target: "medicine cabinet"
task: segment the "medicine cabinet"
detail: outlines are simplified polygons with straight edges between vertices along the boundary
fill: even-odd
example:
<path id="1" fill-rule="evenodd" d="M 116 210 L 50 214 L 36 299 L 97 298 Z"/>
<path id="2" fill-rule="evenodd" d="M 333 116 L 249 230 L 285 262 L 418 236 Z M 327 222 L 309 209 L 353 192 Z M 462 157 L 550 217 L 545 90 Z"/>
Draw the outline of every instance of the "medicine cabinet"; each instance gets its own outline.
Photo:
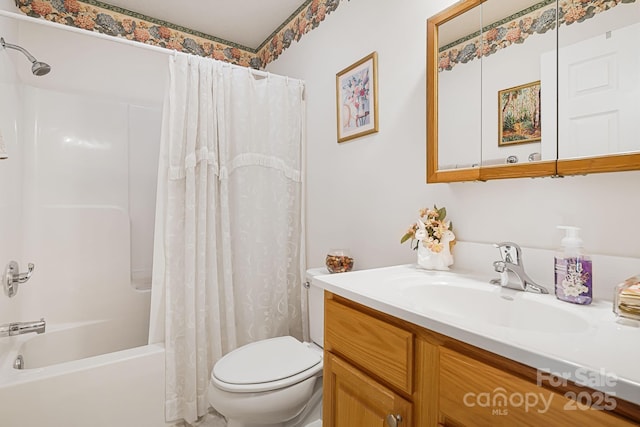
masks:
<path id="1" fill-rule="evenodd" d="M 640 44 L 640 0 L 604 1 L 535 0 L 463 0 L 427 20 L 427 183 L 579 174 L 640 169 Z"/>

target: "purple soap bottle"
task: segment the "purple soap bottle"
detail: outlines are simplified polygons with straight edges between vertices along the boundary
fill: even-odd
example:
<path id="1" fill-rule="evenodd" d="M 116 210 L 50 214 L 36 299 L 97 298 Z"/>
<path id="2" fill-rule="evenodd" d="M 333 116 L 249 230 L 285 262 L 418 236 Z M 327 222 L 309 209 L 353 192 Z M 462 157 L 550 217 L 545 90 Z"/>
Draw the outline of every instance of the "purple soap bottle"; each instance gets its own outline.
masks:
<path id="1" fill-rule="evenodd" d="M 560 300 L 577 304 L 590 304 L 592 301 L 592 261 L 584 252 L 582 239 L 578 236 L 579 228 L 570 226 L 558 226 L 558 228 L 565 230 L 566 234 L 561 243 L 561 249 L 555 254 L 555 295 Z"/>

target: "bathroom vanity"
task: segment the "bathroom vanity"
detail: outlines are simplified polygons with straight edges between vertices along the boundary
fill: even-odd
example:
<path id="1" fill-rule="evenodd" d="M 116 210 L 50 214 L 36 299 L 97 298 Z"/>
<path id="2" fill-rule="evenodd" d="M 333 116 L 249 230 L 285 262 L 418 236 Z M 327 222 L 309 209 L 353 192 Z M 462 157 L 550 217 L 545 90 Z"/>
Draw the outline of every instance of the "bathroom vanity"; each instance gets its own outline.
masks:
<path id="1" fill-rule="evenodd" d="M 410 266 L 397 266 L 317 277 L 317 284 L 325 289 L 325 349 L 323 425 L 330 427 L 376 426 L 470 426 L 529 425 L 634 426 L 640 423 L 640 370 L 633 358 L 622 353 L 638 354 L 640 328 L 617 324 L 608 304 L 594 303 L 593 307 L 578 307 L 557 301 L 550 295 L 537 295 L 500 288 L 478 279 L 452 273 L 429 272 Z"/>

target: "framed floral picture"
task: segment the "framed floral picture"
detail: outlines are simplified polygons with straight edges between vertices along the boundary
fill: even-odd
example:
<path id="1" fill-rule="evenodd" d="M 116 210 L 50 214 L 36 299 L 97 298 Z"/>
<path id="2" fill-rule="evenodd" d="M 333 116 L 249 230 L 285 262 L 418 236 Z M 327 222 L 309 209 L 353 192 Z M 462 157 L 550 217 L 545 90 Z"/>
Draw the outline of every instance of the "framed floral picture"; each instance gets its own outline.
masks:
<path id="1" fill-rule="evenodd" d="M 378 105 L 377 82 L 377 52 L 374 52 L 336 74 L 337 131 L 337 137 L 339 143 L 378 131 Z"/>
<path id="2" fill-rule="evenodd" d="M 530 83 L 498 91 L 498 102 L 499 130 L 498 145 L 501 146 L 540 141 L 541 137 L 541 125 L 540 80 Z"/>

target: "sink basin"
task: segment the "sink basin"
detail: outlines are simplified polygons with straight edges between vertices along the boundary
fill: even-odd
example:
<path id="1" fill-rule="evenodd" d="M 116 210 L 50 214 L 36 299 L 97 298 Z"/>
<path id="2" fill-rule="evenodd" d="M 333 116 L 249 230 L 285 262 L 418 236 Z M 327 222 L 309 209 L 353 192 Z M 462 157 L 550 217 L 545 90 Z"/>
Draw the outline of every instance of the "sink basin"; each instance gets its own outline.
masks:
<path id="1" fill-rule="evenodd" d="M 467 330 L 480 330 L 485 331 L 492 329 L 501 336 L 508 335 L 517 339 L 521 337 L 545 339 L 554 336 L 581 333 L 590 330 L 594 325 L 594 316 L 602 316 L 601 312 L 590 306 L 578 306 L 557 300 L 553 294 L 538 294 L 506 288 L 489 283 L 489 279 L 481 279 L 476 276 L 447 272 L 432 271 L 400 266 L 331 276 L 331 282 L 345 290 L 410 311 L 422 317 L 457 326 Z"/>
<path id="2" fill-rule="evenodd" d="M 420 313 L 437 313 L 461 320 L 486 323 L 496 326 L 501 326 L 513 329 L 552 334 L 581 332 L 587 330 L 589 326 L 587 319 L 570 311 L 568 307 L 561 306 L 552 296 L 527 293 L 504 288 L 480 281 L 453 276 L 449 278 L 445 277 L 422 284 L 408 284 L 398 290 L 397 297 L 402 300 L 407 308 Z"/>

